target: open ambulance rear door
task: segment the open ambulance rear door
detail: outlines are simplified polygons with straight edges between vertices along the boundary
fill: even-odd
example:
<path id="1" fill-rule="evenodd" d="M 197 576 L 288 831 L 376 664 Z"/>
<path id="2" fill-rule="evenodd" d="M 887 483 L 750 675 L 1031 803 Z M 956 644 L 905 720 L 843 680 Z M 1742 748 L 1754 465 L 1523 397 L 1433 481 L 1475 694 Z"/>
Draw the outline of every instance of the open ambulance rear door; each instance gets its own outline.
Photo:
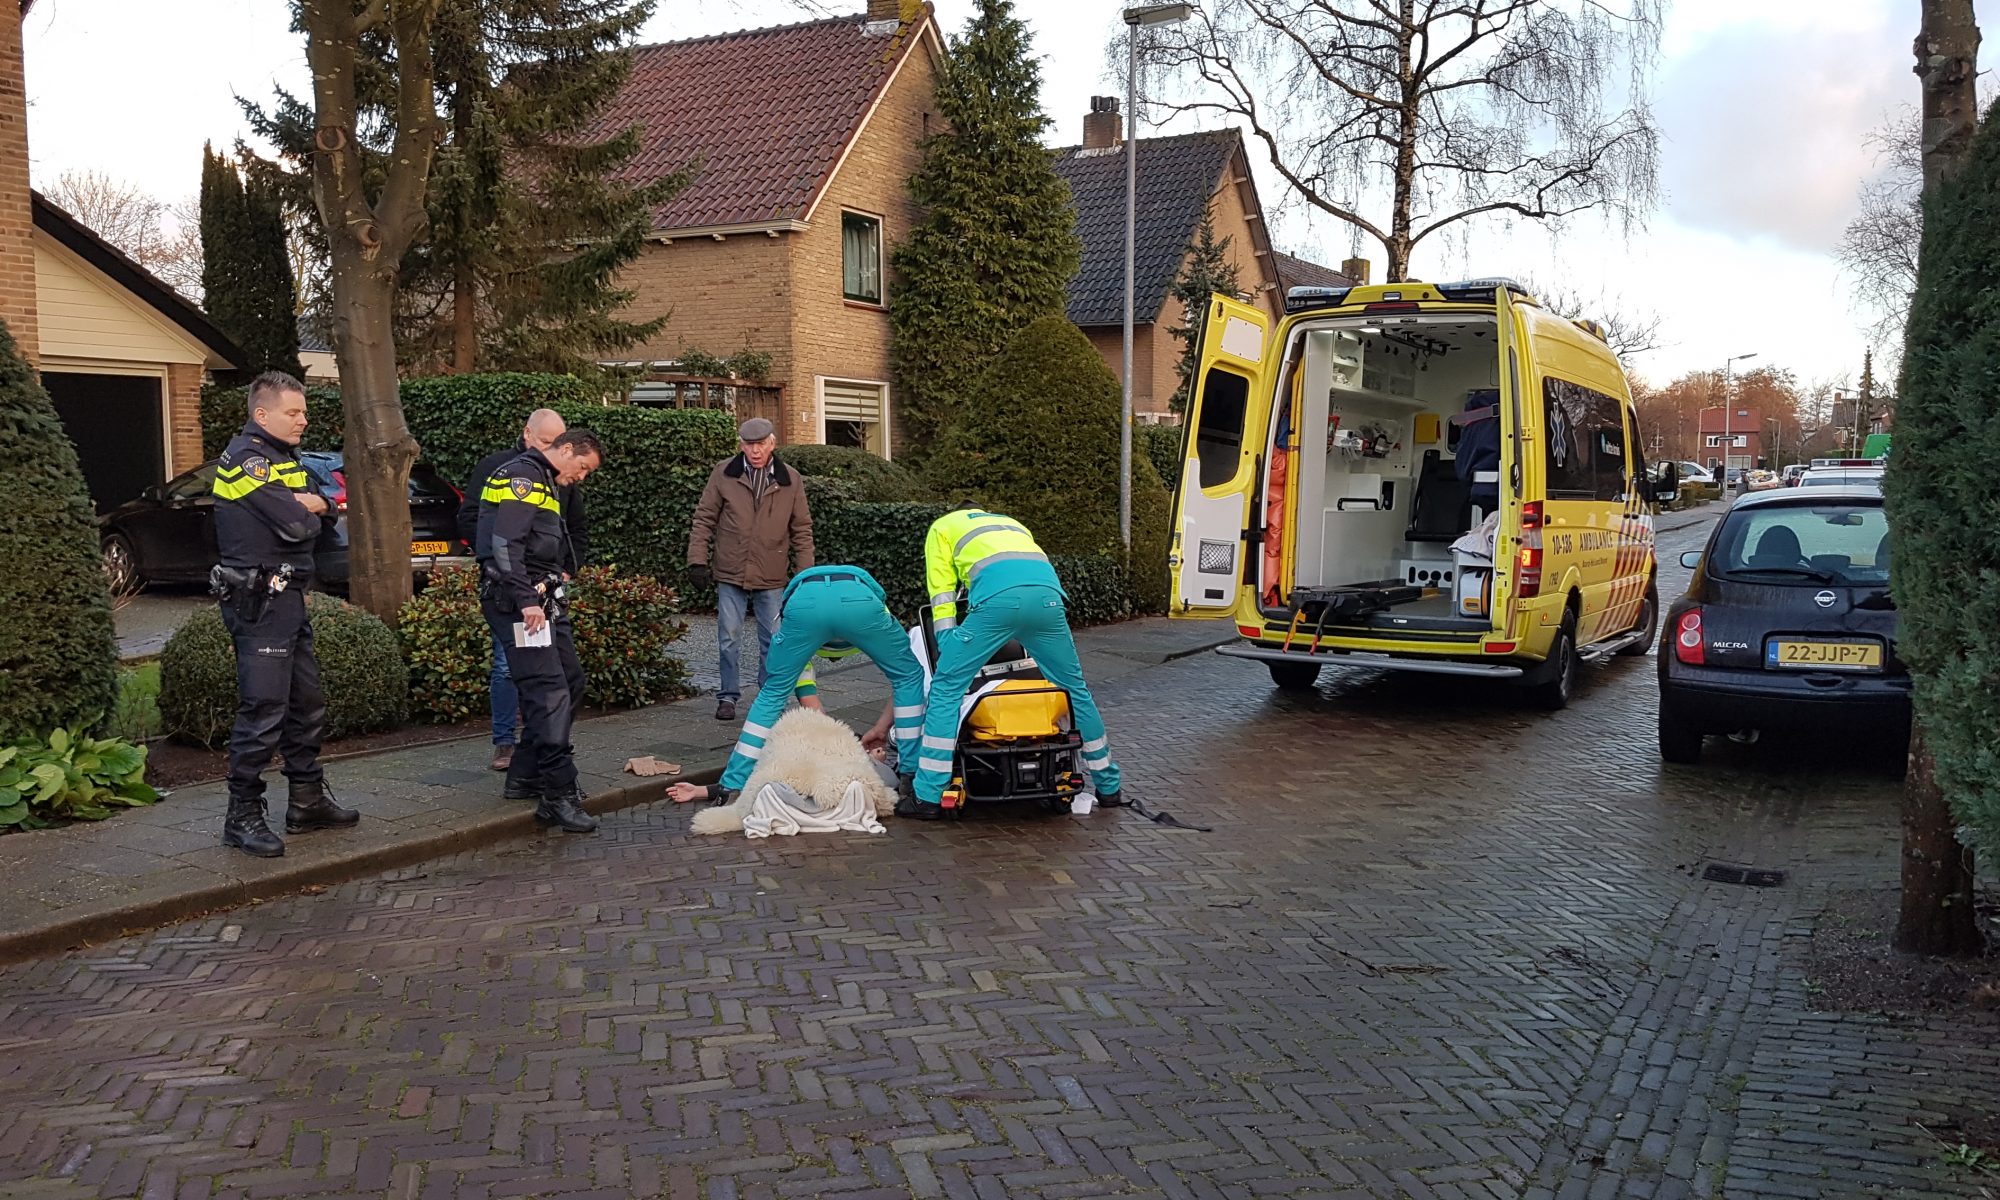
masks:
<path id="1" fill-rule="evenodd" d="M 1211 295 L 1203 320 L 1199 371 L 1185 418 L 1181 472 L 1175 491 L 1174 533 L 1169 561 L 1172 574 L 1172 616 L 1220 617 L 1235 611 L 1244 588 L 1251 586 L 1245 565 L 1254 557 L 1261 535 L 1253 516 L 1269 411 L 1265 361 L 1270 351 L 1271 322 L 1260 309 L 1219 295 Z"/>

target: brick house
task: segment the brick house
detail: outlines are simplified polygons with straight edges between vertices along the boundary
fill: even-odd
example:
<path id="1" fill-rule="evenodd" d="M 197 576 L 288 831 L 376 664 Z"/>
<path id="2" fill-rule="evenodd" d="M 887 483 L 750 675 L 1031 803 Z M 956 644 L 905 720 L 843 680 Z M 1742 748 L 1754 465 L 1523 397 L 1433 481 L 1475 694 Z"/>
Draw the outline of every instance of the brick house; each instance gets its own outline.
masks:
<path id="1" fill-rule="evenodd" d="M 666 328 L 632 356 L 665 378 L 690 349 L 720 358 L 747 349 L 769 354 L 781 442 L 851 444 L 888 456 L 895 403 L 890 380 L 887 258 L 917 218 L 905 184 L 920 162 L 920 142 L 934 127 L 933 86 L 945 52 L 930 5 L 909 0 L 870 0 L 863 14 L 637 48 L 629 81 L 600 118 L 599 134 L 638 125 L 645 149 L 624 171 L 627 179 L 657 179 L 693 164 L 695 180 L 656 212 L 648 245 L 619 281 L 637 293 L 629 311 L 639 318 L 668 315 Z"/>
<path id="2" fill-rule="evenodd" d="M 1184 306 L 1171 295 L 1206 207 L 1211 204 L 1216 238 L 1229 240 L 1227 256 L 1236 269 L 1241 291 L 1275 320 L 1282 313 L 1284 290 L 1300 284 L 1346 285 L 1350 281 L 1337 271 L 1273 250 L 1240 132 L 1229 129 L 1138 140 L 1134 256 L 1134 411 L 1140 421 L 1173 420 L 1170 401 L 1178 385 L 1177 366 L 1183 347 L 1170 331 L 1185 324 Z M 1054 167 L 1070 184 L 1083 251 L 1082 265 L 1069 290 L 1067 315 L 1091 340 L 1115 374 L 1122 374 L 1126 171 L 1119 107 L 1116 97 L 1096 97 L 1084 121 L 1083 144 L 1060 149 Z"/>
<path id="3" fill-rule="evenodd" d="M 1712 470 L 1718 468 L 1726 456 L 1729 469 L 1754 469 L 1764 462 L 1762 438 L 1764 423 L 1761 412 L 1753 406 L 1738 404 L 1731 411 L 1719 406 L 1701 410 L 1698 424 L 1700 461 Z M 1730 447 L 1724 451 L 1725 438 Z"/>
<path id="4" fill-rule="evenodd" d="M 76 445 L 86 480 L 101 511 L 202 462 L 199 391 L 208 370 L 242 366 L 242 353 L 191 303 L 30 187 L 25 87 L 19 18 L 0 21 L 0 312 L 24 356 L 37 365 L 66 431 Z M 24 16 L 33 0 L 21 0 L 18 16 Z"/>

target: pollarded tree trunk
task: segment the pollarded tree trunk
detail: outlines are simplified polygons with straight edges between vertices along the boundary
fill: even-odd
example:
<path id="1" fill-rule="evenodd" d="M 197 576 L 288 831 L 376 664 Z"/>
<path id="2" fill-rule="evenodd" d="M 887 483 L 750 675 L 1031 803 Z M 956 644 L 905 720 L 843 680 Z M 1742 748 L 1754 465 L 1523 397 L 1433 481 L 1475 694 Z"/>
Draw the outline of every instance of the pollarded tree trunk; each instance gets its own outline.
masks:
<path id="1" fill-rule="evenodd" d="M 1956 818 L 1935 777 L 1935 765 L 1926 748 L 1920 713 L 1914 722 L 1902 808 L 1902 895 L 1894 946 L 1908 952 L 1949 955 L 1975 954 L 1985 948 L 1973 906 L 1974 868 L 1972 851 L 1959 843 Z M 1967 158 L 1978 123 L 1975 62 L 1980 39 L 1972 0 L 1922 0 L 1921 29 L 1913 47 L 1922 91 L 1924 195 L 1929 198 L 1958 171 Z M 1939 253 L 1939 248 L 1926 243 L 1920 254 Z M 1857 405 L 1857 432 L 1862 417 Z"/>
<path id="2" fill-rule="evenodd" d="M 465 374 L 475 372 L 477 363 L 476 285 L 471 268 L 461 263 L 455 270 L 453 287 L 452 348 L 452 373 Z"/>
<path id="3" fill-rule="evenodd" d="M 345 424 L 345 471 L 348 491 L 349 585 L 351 602 L 379 615 L 396 613 L 411 594 L 410 558 L 411 526 L 407 480 L 420 448 L 408 429 L 401 407 L 393 337 L 394 283 L 391 264 L 367 260 L 346 239 L 334 239 L 331 257 L 335 283 L 332 318 Z"/>

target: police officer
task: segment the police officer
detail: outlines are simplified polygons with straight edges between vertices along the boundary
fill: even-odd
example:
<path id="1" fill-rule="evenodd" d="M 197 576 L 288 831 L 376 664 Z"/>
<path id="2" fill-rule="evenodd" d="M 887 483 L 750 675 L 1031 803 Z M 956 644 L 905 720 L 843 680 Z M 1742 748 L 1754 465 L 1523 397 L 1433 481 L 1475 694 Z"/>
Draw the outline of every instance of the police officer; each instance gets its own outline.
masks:
<path id="1" fill-rule="evenodd" d="M 979 669 L 1010 639 L 1018 639 L 1049 681 L 1067 691 L 1081 743 L 1082 766 L 1090 775 L 1101 806 L 1122 806 L 1119 768 L 1111 758 L 1102 719 L 1086 685 L 1066 617 L 1066 596 L 1050 563 L 1025 527 L 1008 517 L 965 505 L 933 522 L 926 537 L 925 566 L 940 659 L 929 692 L 914 792 L 898 801 L 897 816 L 937 819 L 956 744 L 962 699 Z M 958 596 L 965 589 L 970 609 L 960 616 Z"/>
<path id="2" fill-rule="evenodd" d="M 482 570 L 482 609 L 494 637 L 504 643 L 511 676 L 520 696 L 524 734 L 507 770 L 505 797 L 537 800 L 536 819 L 571 832 L 593 832 L 599 822 L 584 810 L 570 740 L 573 721 L 584 694 L 584 677 L 575 652 L 563 585 L 571 557 L 559 496 L 563 488 L 580 483 L 602 463 L 602 447 L 594 433 L 575 429 L 558 436 L 546 451 L 527 448 L 488 478 L 481 489 L 475 548 Z"/>
<path id="3" fill-rule="evenodd" d="M 285 843 L 267 826 L 262 771 L 278 751 L 289 786 L 286 832 L 355 826 L 361 814 L 338 805 L 326 787 L 318 760 L 325 710 L 304 595 L 312 582 L 314 546 L 331 516 L 326 498 L 309 488 L 308 475 L 296 460 L 297 444 L 308 423 L 303 385 L 286 373 L 268 372 L 255 378 L 249 388 L 249 421 L 222 453 L 213 485 L 215 530 L 220 560 L 210 579 L 235 647 L 240 704 L 230 738 L 229 797 L 222 842 L 258 857 L 282 856 Z"/>
<path id="4" fill-rule="evenodd" d="M 892 715 L 901 771 L 912 771 L 924 712 L 924 674 L 904 631 L 887 608 L 885 590 L 867 570 L 851 565 L 821 565 L 799 572 L 782 591 L 779 629 L 772 639 L 767 678 L 752 705 L 720 783 L 703 790 L 696 785 L 676 784 L 668 793 L 678 802 L 701 798 L 720 800 L 742 789 L 765 750 L 766 742 L 790 695 L 796 690 L 804 704 L 817 692 L 809 674 L 815 656 L 835 659 L 865 652 L 888 677 L 893 688 Z"/>

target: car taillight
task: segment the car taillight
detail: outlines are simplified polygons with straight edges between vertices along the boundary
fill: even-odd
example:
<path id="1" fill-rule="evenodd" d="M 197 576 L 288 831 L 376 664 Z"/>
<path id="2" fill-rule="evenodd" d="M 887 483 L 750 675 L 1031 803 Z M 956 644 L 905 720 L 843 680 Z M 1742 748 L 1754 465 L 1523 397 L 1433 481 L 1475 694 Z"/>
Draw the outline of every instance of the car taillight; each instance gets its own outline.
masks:
<path id="1" fill-rule="evenodd" d="M 465 502 L 465 493 L 455 485 L 447 482 L 447 485 L 452 492 L 457 502 L 461 505 Z"/>
<path id="2" fill-rule="evenodd" d="M 1700 608 L 1687 610 L 1678 620 L 1675 635 L 1675 653 L 1678 661 L 1691 665 L 1705 665 L 1705 641 Z"/>
<path id="3" fill-rule="evenodd" d="M 1542 579 L 1542 537 L 1543 509 L 1540 501 L 1523 503 L 1520 526 L 1520 534 L 1515 576 L 1517 598 L 1532 598 L 1539 595 Z"/>
<path id="4" fill-rule="evenodd" d="M 337 512 L 345 512 L 347 508 L 347 488 L 343 470 L 335 470 L 330 473 L 336 489 L 332 501 Z"/>

